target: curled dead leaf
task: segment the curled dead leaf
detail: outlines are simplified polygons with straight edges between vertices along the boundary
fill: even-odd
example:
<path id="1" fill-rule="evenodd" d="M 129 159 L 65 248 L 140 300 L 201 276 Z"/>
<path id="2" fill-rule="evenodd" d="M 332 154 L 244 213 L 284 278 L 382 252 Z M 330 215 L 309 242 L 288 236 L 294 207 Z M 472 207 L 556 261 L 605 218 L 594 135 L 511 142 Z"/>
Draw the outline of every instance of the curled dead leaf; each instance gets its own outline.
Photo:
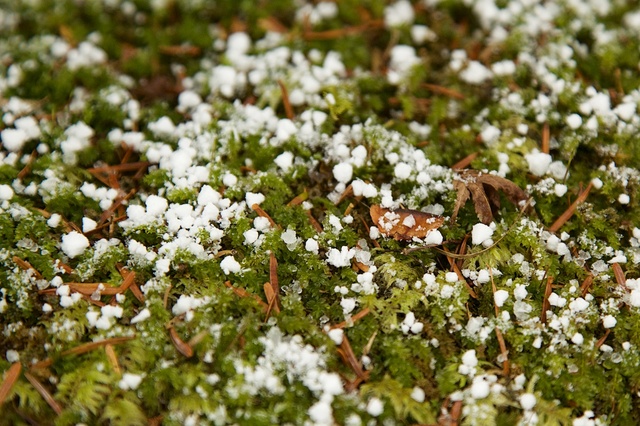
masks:
<path id="1" fill-rule="evenodd" d="M 411 240 L 414 238 L 425 238 L 430 231 L 438 229 L 444 222 L 445 217 L 410 209 L 401 209 L 391 210 L 374 204 L 370 209 L 370 214 L 373 221 L 383 235 L 399 240 Z"/>
<path id="2" fill-rule="evenodd" d="M 502 191 L 510 202 L 518 206 L 529 198 L 528 194 L 515 184 L 509 180 L 496 175 L 475 170 L 464 169 L 457 172 L 453 184 L 457 192 L 457 196 L 453 212 L 451 218 L 451 222 L 455 221 L 461 207 L 471 198 L 477 215 L 481 222 L 488 225 L 493 219 L 494 214 L 500 209 L 500 197 L 498 191 Z"/>

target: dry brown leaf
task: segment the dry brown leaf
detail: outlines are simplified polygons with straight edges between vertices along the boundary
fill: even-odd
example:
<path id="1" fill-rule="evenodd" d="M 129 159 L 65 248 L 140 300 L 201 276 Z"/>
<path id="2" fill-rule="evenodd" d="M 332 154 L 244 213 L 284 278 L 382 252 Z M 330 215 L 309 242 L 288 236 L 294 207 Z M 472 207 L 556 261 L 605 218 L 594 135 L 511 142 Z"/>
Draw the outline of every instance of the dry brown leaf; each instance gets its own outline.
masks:
<path id="1" fill-rule="evenodd" d="M 373 205 L 370 209 L 370 214 L 373 221 L 383 235 L 399 240 L 412 240 L 414 237 L 419 238 L 424 238 L 430 231 L 435 230 L 444 224 L 444 217 L 423 212 L 417 210 L 403 209 L 390 210 L 379 205 Z"/>
<path id="2" fill-rule="evenodd" d="M 471 198 L 473 202 L 476 213 L 481 222 L 488 225 L 493 219 L 494 214 L 500 207 L 500 202 L 499 191 L 501 191 L 511 203 L 518 205 L 529 198 L 526 192 L 509 180 L 496 175 L 468 169 L 457 171 L 457 175 L 454 178 L 454 187 L 457 192 L 457 197 L 451 218 L 451 222 L 455 221 L 461 207 Z"/>

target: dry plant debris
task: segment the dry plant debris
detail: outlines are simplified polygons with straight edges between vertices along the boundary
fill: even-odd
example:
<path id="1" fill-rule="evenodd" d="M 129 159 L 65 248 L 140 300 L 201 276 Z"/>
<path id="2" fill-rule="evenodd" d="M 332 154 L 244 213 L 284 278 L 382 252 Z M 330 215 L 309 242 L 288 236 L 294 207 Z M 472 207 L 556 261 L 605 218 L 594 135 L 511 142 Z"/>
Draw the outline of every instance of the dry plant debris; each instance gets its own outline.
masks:
<path id="1" fill-rule="evenodd" d="M 500 192 L 504 193 L 509 201 L 518 206 L 529 198 L 525 191 L 509 180 L 491 173 L 468 169 L 464 169 L 456 172 L 454 179 L 454 187 L 457 192 L 457 196 L 451 218 L 451 222 L 454 222 L 458 215 L 460 208 L 464 206 L 469 199 L 471 199 L 476 213 L 481 222 L 487 225 L 493 221 L 494 215 L 500 208 Z"/>

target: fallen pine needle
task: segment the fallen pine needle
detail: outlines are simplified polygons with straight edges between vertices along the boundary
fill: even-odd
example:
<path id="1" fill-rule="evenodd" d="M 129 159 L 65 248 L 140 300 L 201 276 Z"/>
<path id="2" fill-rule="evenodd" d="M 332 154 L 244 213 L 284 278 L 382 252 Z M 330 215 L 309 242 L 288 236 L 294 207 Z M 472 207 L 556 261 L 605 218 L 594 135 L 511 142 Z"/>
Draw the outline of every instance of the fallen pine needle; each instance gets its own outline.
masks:
<path id="1" fill-rule="evenodd" d="M 233 286 L 230 281 L 225 281 L 225 286 L 232 290 L 237 296 L 242 297 L 248 297 L 252 298 L 258 302 L 261 306 L 264 311 L 268 308 L 268 304 L 263 301 L 258 295 L 252 294 L 241 288 Z"/>
<path id="2" fill-rule="evenodd" d="M 277 82 L 281 90 L 282 94 L 282 99 L 285 111 L 285 115 L 289 120 L 293 120 L 295 116 L 293 110 L 292 106 L 290 102 L 287 88 L 281 80 L 278 80 Z"/>
<path id="3" fill-rule="evenodd" d="M 64 351 L 60 354 L 61 356 L 72 355 L 77 355 L 89 352 L 99 347 L 109 344 L 116 345 L 131 340 L 135 339 L 135 336 L 125 336 L 123 337 L 118 337 L 106 339 L 100 341 L 92 342 L 80 345 L 74 348 Z M 48 358 L 44 360 L 32 365 L 30 370 L 41 368 L 45 368 L 53 364 L 53 358 Z"/>
<path id="4" fill-rule="evenodd" d="M 31 384 L 40 394 L 47 403 L 54 411 L 59 416 L 62 412 L 62 407 L 57 403 L 53 397 L 45 387 L 32 375 L 28 372 L 24 372 L 24 374 L 27 379 Z"/>
<path id="5" fill-rule="evenodd" d="M 173 326 L 169 327 L 169 332 L 172 342 L 178 351 L 180 353 L 186 357 L 189 358 L 193 356 L 194 352 L 191 346 L 187 343 L 182 340 Z"/>
<path id="6" fill-rule="evenodd" d="M 115 373 L 119 376 L 122 374 L 119 364 L 118 360 L 117 355 L 112 344 L 108 344 L 104 347 L 107 358 Z"/>
<path id="7" fill-rule="evenodd" d="M 626 278 L 624 272 L 621 267 L 619 263 L 614 263 L 613 262 L 612 267 L 616 281 L 620 286 L 625 286 L 626 282 Z"/>
<path id="8" fill-rule="evenodd" d="M 541 314 L 540 319 L 543 324 L 546 324 L 547 320 L 547 312 L 550 308 L 549 296 L 551 295 L 552 289 L 553 277 L 549 276 L 547 279 L 544 295 Z"/>
<path id="9" fill-rule="evenodd" d="M 352 326 L 355 322 L 364 317 L 370 313 L 370 309 L 368 308 L 364 308 L 356 314 L 351 317 L 349 321 L 344 321 L 331 327 L 333 329 L 341 328 L 345 328 L 349 326 Z"/>
<path id="10" fill-rule="evenodd" d="M 594 185 L 590 182 L 587 186 L 583 192 L 581 192 L 574 202 L 567 209 L 551 226 L 548 231 L 555 234 L 571 217 L 574 213 L 578 205 L 585 201 L 589 193 L 593 186 Z"/>
<path id="11" fill-rule="evenodd" d="M 591 286 L 594 280 L 594 275 L 590 272 L 589 274 L 582 283 L 580 287 L 582 297 L 586 296 L 589 292 Z"/>
<path id="12" fill-rule="evenodd" d="M 0 405 L 1 407 L 4 403 L 13 386 L 18 379 L 20 375 L 22 367 L 20 362 L 14 362 L 11 366 L 5 373 L 4 379 L 0 387 Z"/>
<path id="13" fill-rule="evenodd" d="M 508 352 L 505 341 L 500 329 L 496 326 L 495 330 L 501 353 L 503 360 L 502 365 L 503 363 L 503 375 L 508 378 L 510 369 L 510 364 L 508 358 Z"/>
<path id="14" fill-rule="evenodd" d="M 253 204 L 251 207 L 258 215 L 259 216 L 268 219 L 272 227 L 276 228 L 278 227 L 275 221 L 257 204 Z"/>

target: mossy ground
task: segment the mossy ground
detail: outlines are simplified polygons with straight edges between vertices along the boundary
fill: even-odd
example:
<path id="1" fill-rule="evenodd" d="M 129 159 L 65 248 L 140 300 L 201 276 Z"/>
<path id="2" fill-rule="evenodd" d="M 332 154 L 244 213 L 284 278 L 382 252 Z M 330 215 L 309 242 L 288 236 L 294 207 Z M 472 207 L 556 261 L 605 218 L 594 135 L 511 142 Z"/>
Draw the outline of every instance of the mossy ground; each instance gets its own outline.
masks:
<path id="1" fill-rule="evenodd" d="M 0 372 L 0 422 L 6 424 L 499 424 L 640 424 L 640 221 L 638 201 L 640 146 L 639 12 L 632 2 L 611 1 L 606 8 L 589 1 L 341 1 L 336 3 L 295 1 L 30 1 L 0 2 L 0 105 L 3 113 L 0 177 Z M 368 212 L 372 204 L 423 210 L 449 217 L 456 206 L 455 167 L 460 165 L 505 177 L 532 195 L 532 208 L 522 211 L 503 196 L 492 225 L 492 240 L 473 245 L 472 231 L 479 221 L 471 202 L 439 230 L 445 241 L 435 248 L 379 236 Z"/>

